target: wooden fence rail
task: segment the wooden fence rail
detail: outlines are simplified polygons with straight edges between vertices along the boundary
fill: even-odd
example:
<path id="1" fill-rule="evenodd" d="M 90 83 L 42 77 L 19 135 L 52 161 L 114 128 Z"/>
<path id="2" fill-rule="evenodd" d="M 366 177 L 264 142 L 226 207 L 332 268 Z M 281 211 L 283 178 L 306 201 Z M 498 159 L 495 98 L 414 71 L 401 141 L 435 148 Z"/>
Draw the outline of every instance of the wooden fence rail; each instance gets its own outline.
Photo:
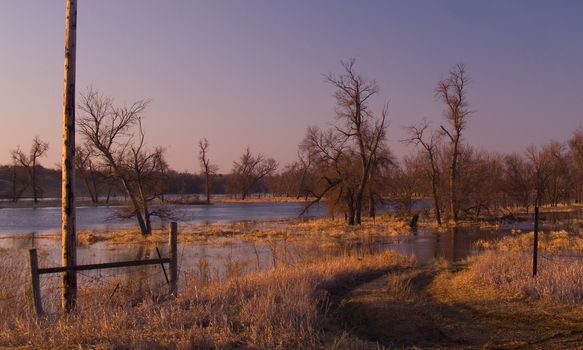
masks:
<path id="1" fill-rule="evenodd" d="M 30 256 L 31 280 L 33 299 L 36 312 L 39 316 L 44 313 L 42 303 L 40 284 L 40 275 L 45 274 L 61 273 L 71 271 L 81 271 L 103 269 L 152 265 L 161 264 L 163 269 L 163 264 L 169 264 L 170 276 L 169 282 L 170 294 L 177 295 L 178 266 L 177 245 L 177 222 L 172 222 L 170 226 L 169 235 L 169 258 L 163 258 L 143 260 L 126 261 L 80 265 L 64 267 L 56 267 L 40 268 L 38 264 L 38 257 L 36 248 L 29 251 Z"/>

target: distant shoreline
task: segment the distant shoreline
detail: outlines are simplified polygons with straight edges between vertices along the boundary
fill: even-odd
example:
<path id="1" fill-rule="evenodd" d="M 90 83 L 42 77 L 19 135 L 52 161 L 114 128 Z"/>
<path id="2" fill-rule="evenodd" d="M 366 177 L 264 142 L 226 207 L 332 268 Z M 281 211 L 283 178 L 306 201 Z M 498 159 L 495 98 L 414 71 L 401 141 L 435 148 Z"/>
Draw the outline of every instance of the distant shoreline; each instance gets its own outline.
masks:
<path id="1" fill-rule="evenodd" d="M 221 195 L 216 197 L 211 197 L 211 203 L 207 204 L 202 195 L 169 195 L 170 198 L 164 201 L 165 204 L 182 205 L 208 205 L 226 203 L 263 203 L 286 202 L 307 202 L 314 198 L 309 198 L 306 200 L 304 196 L 299 198 L 293 197 L 288 197 L 264 195 L 259 196 L 255 195 L 250 196 L 244 200 L 239 198 Z M 15 202 L 8 199 L 4 199 L 0 200 L 0 209 L 9 208 L 41 208 L 60 207 L 62 201 L 58 198 L 53 198 L 41 199 L 35 204 L 31 198 L 23 198 Z M 117 197 L 114 199 L 110 199 L 109 202 L 102 201 L 95 203 L 88 199 L 80 199 L 76 201 L 76 206 L 88 206 L 101 207 L 130 205 L 130 201 Z"/>

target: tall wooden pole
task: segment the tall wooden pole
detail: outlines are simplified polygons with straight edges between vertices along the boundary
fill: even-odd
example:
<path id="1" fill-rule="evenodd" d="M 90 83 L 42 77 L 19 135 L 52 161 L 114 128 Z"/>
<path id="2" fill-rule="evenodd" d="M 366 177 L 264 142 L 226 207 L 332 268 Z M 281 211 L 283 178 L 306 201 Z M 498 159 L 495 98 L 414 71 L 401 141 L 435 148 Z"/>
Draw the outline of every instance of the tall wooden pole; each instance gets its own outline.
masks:
<path id="1" fill-rule="evenodd" d="M 77 0 L 66 0 L 65 46 L 64 73 L 63 118 L 63 131 L 62 138 L 63 142 L 62 159 L 62 266 L 76 266 L 76 241 L 75 208 L 75 171 L 74 167 L 75 147 L 75 81 L 76 57 Z M 75 306 L 77 290 L 77 279 L 76 272 L 69 270 L 63 274 L 62 306 L 67 311 L 71 311 Z"/>

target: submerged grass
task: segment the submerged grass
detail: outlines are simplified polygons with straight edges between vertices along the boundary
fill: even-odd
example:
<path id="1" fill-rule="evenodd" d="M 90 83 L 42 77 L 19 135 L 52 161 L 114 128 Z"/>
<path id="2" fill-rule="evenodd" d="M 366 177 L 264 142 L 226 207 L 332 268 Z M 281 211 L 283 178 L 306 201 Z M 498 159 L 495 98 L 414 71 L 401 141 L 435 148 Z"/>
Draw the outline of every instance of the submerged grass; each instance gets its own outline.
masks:
<path id="1" fill-rule="evenodd" d="M 179 230 L 179 242 L 207 242 L 219 239 L 239 238 L 248 241 L 259 241 L 284 240 L 288 241 L 301 240 L 307 238 L 352 240 L 367 237 L 406 235 L 411 232 L 407 221 L 389 214 L 384 214 L 374 218 L 363 218 L 363 225 L 350 226 L 341 218 L 318 218 L 263 221 L 247 221 L 231 223 L 195 224 L 181 223 Z M 78 244 L 88 246 L 101 242 L 113 244 L 159 244 L 168 242 L 168 232 L 166 228 L 156 229 L 149 235 L 143 236 L 137 228 L 121 228 L 106 231 L 92 230 L 78 230 Z M 60 233 L 54 232 L 52 233 L 44 233 L 37 237 L 60 239 Z M 5 237 L 18 237 L 22 235 L 15 234 Z"/>

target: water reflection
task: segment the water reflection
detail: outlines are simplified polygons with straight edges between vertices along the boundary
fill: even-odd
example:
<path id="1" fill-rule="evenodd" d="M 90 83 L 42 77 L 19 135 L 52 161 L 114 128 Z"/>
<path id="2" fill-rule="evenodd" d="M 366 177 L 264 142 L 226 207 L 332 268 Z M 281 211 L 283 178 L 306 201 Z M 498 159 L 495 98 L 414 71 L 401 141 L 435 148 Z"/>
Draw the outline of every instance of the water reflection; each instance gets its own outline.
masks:
<path id="1" fill-rule="evenodd" d="M 256 221 L 261 220 L 270 220 L 294 218 L 301 212 L 305 204 L 301 202 L 275 202 L 273 203 L 222 203 L 210 205 L 170 206 L 174 210 L 174 215 L 179 222 L 203 224 L 234 222 L 248 220 Z M 40 233 L 59 231 L 61 226 L 61 209 L 56 207 L 46 208 L 0 208 L 0 235 L 27 233 L 35 232 Z M 96 207 L 77 207 L 77 229 L 91 229 L 104 231 L 126 227 L 135 226 L 135 220 L 118 218 L 115 213 L 122 207 L 116 206 L 98 206 Z M 325 207 L 316 204 L 307 212 L 307 216 L 319 217 L 325 215 Z M 164 225 L 162 221 L 158 220 L 152 224 L 156 225 Z"/>
<path id="2" fill-rule="evenodd" d="M 481 227 L 475 226 L 436 230 L 432 228 L 422 227 L 408 230 L 399 235 L 362 235 L 354 239 L 347 239 L 342 236 L 336 238 L 328 237 L 315 237 L 308 239 L 292 240 L 284 236 L 268 241 L 248 241 L 236 238 L 184 243 L 179 243 L 179 266 L 182 274 L 205 271 L 214 277 L 223 278 L 230 274 L 253 270 L 262 270 L 283 264 L 289 264 L 310 256 L 333 255 L 362 255 L 388 249 L 396 250 L 408 256 L 415 256 L 419 263 L 428 263 L 438 258 L 450 261 L 460 261 L 475 253 L 474 246 L 479 239 L 489 241 L 500 238 L 518 228 L 530 230 L 532 222 L 523 222 L 495 227 Z M 154 245 L 138 244 L 111 244 L 107 242 L 98 242 L 89 246 L 78 246 L 78 264 L 85 264 L 157 258 L 156 247 L 162 256 L 167 256 L 167 244 Z M 60 265 L 60 240 L 44 233 L 34 232 L 12 236 L 0 236 L 0 255 L 2 250 L 20 251 L 24 253 L 29 249 L 36 248 L 39 252 L 41 267 Z M 153 266 L 146 268 L 118 269 L 113 273 L 129 278 L 141 274 L 147 269 L 153 273 L 160 282 L 164 278 L 160 267 Z M 553 220 L 561 220 L 571 224 L 579 222 L 582 210 L 570 215 L 561 214 L 547 215 L 543 230 L 550 229 Z M 86 273 L 101 276 L 106 273 L 97 271 Z"/>

